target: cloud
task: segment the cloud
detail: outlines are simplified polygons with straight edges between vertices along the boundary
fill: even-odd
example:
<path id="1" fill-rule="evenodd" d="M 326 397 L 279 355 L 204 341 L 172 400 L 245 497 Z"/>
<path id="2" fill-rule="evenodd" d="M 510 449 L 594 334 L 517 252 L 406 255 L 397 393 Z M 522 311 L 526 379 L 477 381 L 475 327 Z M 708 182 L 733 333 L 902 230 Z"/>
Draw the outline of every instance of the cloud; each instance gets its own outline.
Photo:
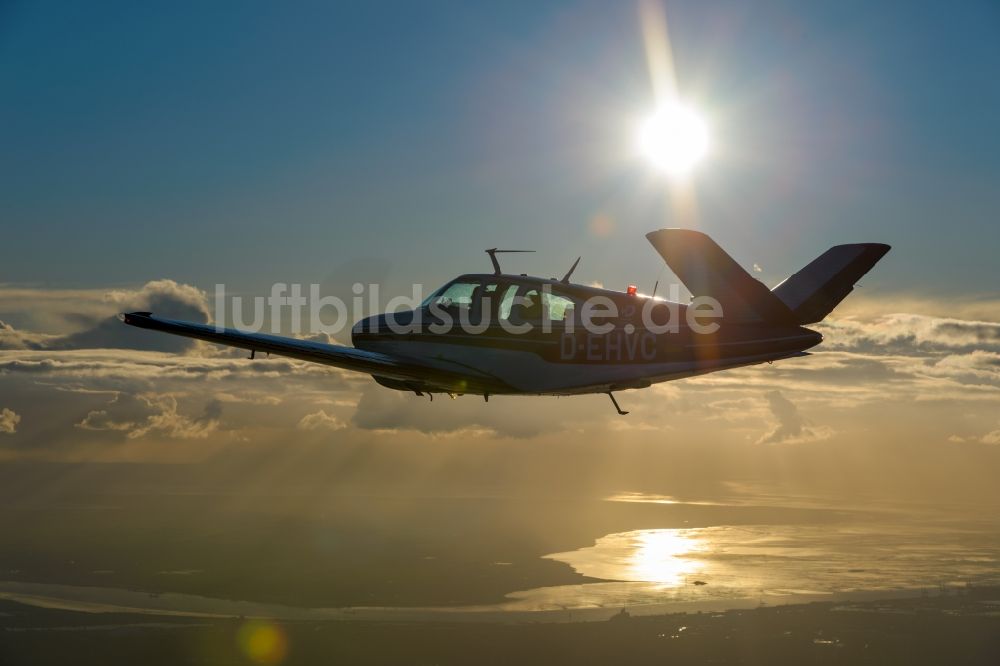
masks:
<path id="1" fill-rule="evenodd" d="M 137 439 L 154 434 L 176 439 L 204 439 L 217 430 L 221 413 L 221 403 L 216 400 L 209 401 L 204 407 L 202 414 L 193 418 L 179 413 L 177 398 L 171 394 L 142 394 L 134 397 L 123 395 L 116 396 L 112 403 L 117 406 L 116 412 L 135 412 L 137 404 L 146 414 L 130 420 L 117 420 L 105 409 L 91 411 L 75 426 L 84 430 L 125 432 L 128 439 Z"/>
<path id="2" fill-rule="evenodd" d="M 325 332 L 318 332 L 320 333 L 308 334 L 301 334 L 294 336 L 299 339 L 312 342 L 334 345 L 340 344 L 334 336 Z"/>
<path id="3" fill-rule="evenodd" d="M 0 320 L 0 350 L 9 349 L 37 349 L 42 348 L 52 340 L 58 338 L 57 336 L 40 333 L 27 332 L 18 330 L 12 325 Z"/>
<path id="4" fill-rule="evenodd" d="M 553 433 L 589 428 L 596 429 L 607 425 L 606 415 L 614 413 L 606 396 L 571 397 L 564 399 L 540 396 L 492 396 L 487 404 L 481 396 L 462 396 L 452 400 L 438 393 L 432 402 L 428 396 L 419 397 L 409 392 L 396 391 L 373 384 L 365 384 L 362 388 L 359 402 L 352 418 L 352 425 L 365 430 L 410 430 L 433 435 L 495 436 L 522 439 Z M 640 392 L 628 392 L 629 400 L 656 401 L 658 393 L 650 391 L 643 396 Z M 659 419 L 657 411 L 650 411 L 645 414 L 655 422 Z M 601 404 L 601 410 L 594 410 L 594 404 Z"/>
<path id="5" fill-rule="evenodd" d="M 160 280 L 147 283 L 139 292 L 110 292 L 107 297 L 108 303 L 114 306 L 115 311 L 89 328 L 50 342 L 46 348 L 59 349 L 120 348 L 172 352 L 183 352 L 194 346 L 194 341 L 177 336 L 158 335 L 123 325 L 116 317 L 118 311 L 151 311 L 162 317 L 202 323 L 207 323 L 210 319 L 206 295 L 195 287 L 179 284 L 171 280 Z"/>
<path id="6" fill-rule="evenodd" d="M 76 311 L 62 311 L 59 326 L 62 330 L 76 327 L 75 331 L 59 334 L 18 331 L 13 325 L 0 322 L 0 349 L 45 350 L 98 349 L 118 348 L 179 353 L 196 347 L 195 341 L 177 336 L 155 334 L 124 325 L 116 316 L 120 311 L 152 311 L 164 317 L 204 323 L 210 320 L 206 293 L 192 286 L 180 284 L 172 280 L 150 281 L 137 291 L 115 290 L 104 292 L 98 302 L 92 291 L 81 292 L 81 297 L 90 299 Z"/>
<path id="7" fill-rule="evenodd" d="M 948 438 L 949 441 L 955 443 L 975 443 L 993 446 L 1000 446 L 1000 429 L 994 429 L 980 436 L 965 437 L 957 435 L 953 435 Z"/>
<path id="8" fill-rule="evenodd" d="M 260 358 L 250 361 L 242 357 L 215 357 L 181 356 L 150 351 L 102 349 L 98 350 L 36 351 L 14 351 L 0 352 L 0 374 L 27 375 L 63 380 L 118 382 L 136 380 L 155 382 L 171 379 L 223 380 L 236 377 L 261 378 L 284 376 L 310 376 L 321 378 L 330 386 L 338 387 L 345 372 L 322 365 L 297 361 L 280 357 Z M 91 383 L 90 388 L 109 388 Z"/>
<path id="9" fill-rule="evenodd" d="M 0 433 L 7 434 L 12 434 L 16 433 L 17 425 L 21 420 L 21 416 L 9 408 L 3 408 L 0 412 Z"/>
<path id="10" fill-rule="evenodd" d="M 945 350 L 967 348 L 994 348 L 1000 350 L 1000 323 L 991 321 L 978 321 L 904 313 L 893 313 L 866 319 L 848 317 L 831 319 L 815 325 L 816 330 L 824 334 L 827 348 L 850 348 L 884 352 L 903 349 Z"/>
<path id="11" fill-rule="evenodd" d="M 347 484 L 408 483 L 411 475 L 454 489 L 455 478 L 478 490 L 502 479 L 520 479 L 534 490 L 553 487 L 552 480 L 570 478 L 575 487 L 643 487 L 670 494 L 682 483 L 697 491 L 720 479 L 780 473 L 811 484 L 833 461 L 849 470 L 838 483 L 846 487 L 853 475 L 883 476 L 939 468 L 928 456 L 941 455 L 964 472 L 995 466 L 1000 447 L 980 445 L 999 438 L 995 414 L 1000 402 L 1000 343 L 991 342 L 994 325 L 988 319 L 879 314 L 833 319 L 823 324 L 826 341 L 812 356 L 727 371 L 617 394 L 629 417 L 616 416 L 606 396 L 552 397 L 471 396 L 429 399 L 376 386 L 367 375 L 277 357 L 248 360 L 244 351 L 228 356 L 208 346 L 188 348 L 185 354 L 132 349 L 99 326 L 106 319 L 118 329 L 132 330 L 109 317 L 124 309 L 163 310 L 162 298 L 191 311 L 171 315 L 195 320 L 208 315 L 202 293 L 180 284 L 160 281 L 135 290 L 82 292 L 79 305 L 73 293 L 42 297 L 49 327 L 28 334 L 17 329 L 33 326 L 27 314 L 2 307 L 5 290 L 0 286 L 0 337 L 22 340 L 0 354 L 0 403 L 23 418 L 14 437 L 0 437 L 0 459 L 19 459 L 193 462 L 254 460 L 265 451 L 300 474 L 322 467 L 325 473 Z M 959 457 L 946 443 L 952 433 L 972 438 Z M 18 297 L 26 309 L 33 302 L 27 291 Z M 119 346 L 112 348 L 70 348 L 89 344 Z M 170 340 L 147 330 L 138 334 Z"/>
<path id="12" fill-rule="evenodd" d="M 131 430 L 135 427 L 135 423 L 131 422 L 116 422 L 111 418 L 106 410 L 91 410 L 82 421 L 76 424 L 76 426 L 85 430 L 102 431 L 127 431 Z"/>
<path id="13" fill-rule="evenodd" d="M 891 312 L 912 314 L 939 318 L 945 315 L 949 318 L 967 321 L 978 321 L 995 322 L 1000 321 L 1000 300 L 994 297 L 973 297 L 959 299 L 952 297 L 933 297 L 922 294 L 915 295 L 899 294 L 891 297 L 866 295 L 861 291 L 855 291 L 849 298 L 837 307 L 835 314 L 838 319 L 855 318 L 866 320 L 874 320 Z"/>
<path id="14" fill-rule="evenodd" d="M 296 427 L 301 430 L 313 431 L 318 430 L 339 430 L 347 427 L 347 424 L 334 415 L 329 415 L 323 409 L 319 411 L 305 415 L 299 421 Z"/>
<path id="15" fill-rule="evenodd" d="M 977 350 L 962 354 L 949 354 L 932 363 L 931 370 L 946 374 L 970 375 L 981 379 L 992 380 L 1000 379 L 1000 353 L 993 351 Z"/>
<path id="16" fill-rule="evenodd" d="M 767 433 L 757 440 L 757 444 L 798 443 L 828 438 L 833 433 L 828 429 L 815 428 L 808 426 L 795 405 L 782 395 L 779 391 L 775 390 L 766 394 L 767 403 L 772 415 L 777 421 L 776 425 Z"/>

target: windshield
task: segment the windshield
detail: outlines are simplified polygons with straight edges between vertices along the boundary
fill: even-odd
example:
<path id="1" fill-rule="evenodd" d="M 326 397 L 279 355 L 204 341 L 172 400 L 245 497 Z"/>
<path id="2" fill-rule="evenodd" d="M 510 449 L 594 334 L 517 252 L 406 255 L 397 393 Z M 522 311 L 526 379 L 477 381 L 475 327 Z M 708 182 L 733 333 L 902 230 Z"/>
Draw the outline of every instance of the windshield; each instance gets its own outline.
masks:
<path id="1" fill-rule="evenodd" d="M 519 323 L 538 323 L 544 320 L 554 322 L 573 321 L 576 308 L 575 301 L 564 295 L 552 292 L 548 285 L 521 284 L 500 280 L 496 281 L 461 278 L 440 288 L 421 303 L 424 308 L 433 306 L 446 310 L 468 310 L 476 321 L 487 319 L 494 321 L 503 320 Z"/>

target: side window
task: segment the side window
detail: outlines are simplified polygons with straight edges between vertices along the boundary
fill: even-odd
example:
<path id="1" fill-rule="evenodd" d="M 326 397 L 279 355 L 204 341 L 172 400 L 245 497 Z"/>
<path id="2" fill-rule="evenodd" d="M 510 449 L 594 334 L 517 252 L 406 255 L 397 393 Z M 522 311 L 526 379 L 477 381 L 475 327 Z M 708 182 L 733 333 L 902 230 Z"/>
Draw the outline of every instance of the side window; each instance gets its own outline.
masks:
<path id="1" fill-rule="evenodd" d="M 524 286 L 519 287 L 512 285 L 507 287 L 502 298 L 498 312 L 498 317 L 516 322 L 540 322 L 545 318 L 553 322 L 572 321 L 575 309 L 573 301 L 567 297 L 549 292 L 548 290 Z"/>
<path id="2" fill-rule="evenodd" d="M 501 286 L 496 283 L 488 283 L 478 288 L 473 295 L 473 302 L 471 308 L 471 319 L 472 323 L 491 322 L 497 309 L 498 293 L 498 288 Z"/>
<path id="3" fill-rule="evenodd" d="M 543 306 L 550 321 L 556 321 L 573 320 L 573 315 L 575 307 L 573 301 L 568 298 L 555 294 L 542 291 Z"/>
<path id="4" fill-rule="evenodd" d="M 542 300 L 538 289 L 522 287 L 509 310 L 510 320 L 516 323 L 531 322 L 541 321 L 542 316 Z"/>
<path id="5" fill-rule="evenodd" d="M 498 311 L 498 318 L 502 320 L 509 320 L 511 311 L 518 288 L 518 285 L 501 285 L 500 289 L 502 293 Z"/>

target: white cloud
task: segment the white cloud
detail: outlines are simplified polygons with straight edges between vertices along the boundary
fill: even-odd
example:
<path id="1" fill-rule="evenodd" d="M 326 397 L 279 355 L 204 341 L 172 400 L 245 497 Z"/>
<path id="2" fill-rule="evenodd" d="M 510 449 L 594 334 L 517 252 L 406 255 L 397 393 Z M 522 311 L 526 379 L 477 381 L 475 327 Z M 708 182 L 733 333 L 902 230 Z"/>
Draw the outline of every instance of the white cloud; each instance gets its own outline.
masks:
<path id="1" fill-rule="evenodd" d="M 948 438 L 949 441 L 955 443 L 976 443 L 994 446 L 1000 445 L 1000 429 L 996 429 L 979 436 L 969 436 L 965 437 L 957 435 L 953 435 Z"/>
<path id="2" fill-rule="evenodd" d="M 321 430 L 339 430 L 347 427 L 347 424 L 334 415 L 329 415 L 324 410 L 320 410 L 303 416 L 297 425 L 297 429 L 310 431 Z"/>
<path id="3" fill-rule="evenodd" d="M 0 412 L 0 433 L 7 434 L 12 434 L 16 433 L 17 426 L 21 420 L 21 416 L 9 408 L 3 408 Z"/>
<path id="4" fill-rule="evenodd" d="M 892 313 L 869 318 L 846 317 L 830 319 L 814 327 L 825 335 L 827 347 L 881 349 L 886 351 L 886 347 L 934 350 L 943 350 L 974 347 L 1000 349 L 1000 323 L 993 321 L 980 321 L 905 313 Z"/>
<path id="5" fill-rule="evenodd" d="M 111 402 L 124 406 L 120 411 L 135 411 L 135 405 L 144 406 L 146 414 L 129 420 L 117 420 L 106 410 L 92 410 L 75 426 L 85 430 L 126 432 L 129 439 L 137 439 L 154 434 L 176 439 L 204 439 L 217 430 L 221 411 L 221 403 L 213 400 L 206 404 L 201 415 L 192 417 L 179 413 L 177 398 L 171 394 L 141 394 L 132 399 L 123 395 L 118 396 Z"/>
<path id="6" fill-rule="evenodd" d="M 138 290 L 116 290 L 104 292 L 78 291 L 81 301 L 79 305 L 65 297 L 54 302 L 62 309 L 57 315 L 50 313 L 47 321 L 60 333 L 42 333 L 17 330 L 12 324 L 0 322 L 0 349 L 66 350 L 75 349 L 119 348 L 181 352 L 193 349 L 196 345 L 195 341 L 182 337 L 150 333 L 124 325 L 115 316 L 122 311 L 152 311 L 164 317 L 205 323 L 210 320 L 206 293 L 192 286 L 180 284 L 172 280 L 150 281 Z M 49 303 L 44 297 L 45 290 L 26 290 L 39 296 L 38 303 L 43 307 Z M 10 293 L 0 293 L 0 302 L 11 297 Z M 25 290 L 19 290 L 20 298 L 25 299 Z M 26 303 L 23 307 L 33 307 Z"/>

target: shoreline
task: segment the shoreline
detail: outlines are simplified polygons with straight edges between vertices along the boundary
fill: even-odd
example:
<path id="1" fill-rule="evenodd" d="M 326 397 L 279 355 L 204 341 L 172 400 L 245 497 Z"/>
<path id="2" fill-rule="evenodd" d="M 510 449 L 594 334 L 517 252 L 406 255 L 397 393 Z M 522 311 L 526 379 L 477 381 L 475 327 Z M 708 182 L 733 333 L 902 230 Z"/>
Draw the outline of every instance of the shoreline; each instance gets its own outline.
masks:
<path id="1" fill-rule="evenodd" d="M 174 593 L 152 593 L 135 590 L 10 581 L 0 581 L 0 599 L 36 608 L 94 614 L 128 614 L 150 616 L 216 619 L 252 618 L 291 622 L 334 621 L 400 622 L 552 623 L 601 622 L 617 615 L 624 609 L 634 618 L 680 613 L 693 614 L 792 606 L 826 602 L 839 603 L 910 599 L 927 596 L 928 588 L 847 591 L 827 594 L 792 594 L 767 596 L 765 600 L 741 597 L 678 601 L 629 605 L 588 606 L 523 610 L 508 602 L 488 605 L 399 607 L 394 606 L 302 607 Z"/>

